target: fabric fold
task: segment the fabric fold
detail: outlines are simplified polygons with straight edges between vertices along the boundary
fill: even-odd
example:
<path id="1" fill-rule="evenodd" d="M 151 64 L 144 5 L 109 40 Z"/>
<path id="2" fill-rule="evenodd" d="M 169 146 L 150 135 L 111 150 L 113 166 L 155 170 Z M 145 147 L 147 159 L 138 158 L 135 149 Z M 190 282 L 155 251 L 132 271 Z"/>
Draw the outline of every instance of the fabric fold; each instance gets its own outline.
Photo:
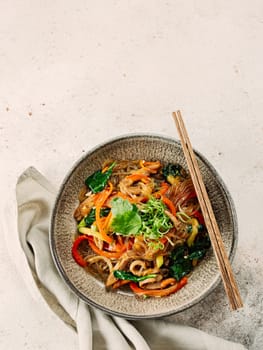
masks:
<path id="1" fill-rule="evenodd" d="M 41 295 L 46 304 L 65 323 L 73 328 L 79 337 L 79 350 L 119 350 L 161 350 L 165 349 L 188 350 L 245 350 L 244 346 L 213 336 L 194 328 L 170 323 L 164 320 L 156 320 L 130 321 L 114 316 L 107 315 L 101 311 L 90 306 L 78 298 L 66 285 L 59 274 L 54 264 L 49 245 L 49 225 L 51 212 L 56 194 L 56 190 L 43 175 L 31 166 L 19 177 L 16 188 L 16 202 L 10 204 L 4 211 L 2 219 L 4 226 L 4 233 L 9 236 L 11 231 L 14 244 L 10 248 L 10 257 L 16 256 L 15 264 L 20 274 L 24 277 L 27 287 L 33 296 L 39 300 Z M 14 216 L 17 216 L 17 223 L 13 221 Z"/>

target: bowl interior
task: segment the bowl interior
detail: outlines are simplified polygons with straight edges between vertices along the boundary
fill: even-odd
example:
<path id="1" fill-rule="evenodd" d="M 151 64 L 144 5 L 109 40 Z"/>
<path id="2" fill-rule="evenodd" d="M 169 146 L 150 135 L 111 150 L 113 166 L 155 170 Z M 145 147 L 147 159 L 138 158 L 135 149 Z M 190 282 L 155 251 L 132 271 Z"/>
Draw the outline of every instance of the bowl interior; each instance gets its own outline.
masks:
<path id="1" fill-rule="evenodd" d="M 128 135 L 111 140 L 97 147 L 89 152 L 76 163 L 66 177 L 59 191 L 53 211 L 52 216 L 50 234 L 50 242 L 52 254 L 57 267 L 67 285 L 84 301 L 109 313 L 120 316 L 133 319 L 159 317 L 179 312 L 193 305 L 202 299 L 213 290 L 220 280 L 219 270 L 211 248 L 205 258 L 194 270 L 190 277 L 187 285 L 176 293 L 164 298 L 148 298 L 142 301 L 130 293 L 105 291 L 103 284 L 75 263 L 71 255 L 72 237 L 76 231 L 76 223 L 73 216 L 74 211 L 78 204 L 78 195 L 86 177 L 101 167 L 104 160 L 111 159 L 119 160 L 124 159 L 131 160 L 136 159 L 159 160 L 163 163 L 174 162 L 179 163 L 187 169 L 182 149 L 178 141 L 158 135 Z M 231 198 L 225 186 L 220 177 L 212 166 L 200 153 L 195 151 L 197 159 L 214 211 L 222 236 L 228 256 L 232 259 L 235 249 L 237 232 L 235 212 Z"/>

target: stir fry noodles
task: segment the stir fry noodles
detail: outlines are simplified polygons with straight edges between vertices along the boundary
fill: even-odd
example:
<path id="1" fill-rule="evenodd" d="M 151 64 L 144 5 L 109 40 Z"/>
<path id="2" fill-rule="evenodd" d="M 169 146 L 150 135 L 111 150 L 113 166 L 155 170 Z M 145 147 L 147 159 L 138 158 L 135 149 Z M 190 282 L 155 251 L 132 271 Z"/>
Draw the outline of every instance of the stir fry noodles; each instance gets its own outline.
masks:
<path id="1" fill-rule="evenodd" d="M 129 287 L 135 294 L 147 297 L 162 297 L 176 292 L 186 284 L 189 275 L 208 250 L 210 243 L 204 221 L 191 179 L 180 164 L 162 164 L 158 161 L 151 161 L 137 160 L 131 161 L 123 160 L 119 161 L 109 160 L 98 170 L 86 179 L 79 194 L 79 205 L 74 212 L 74 216 L 77 222 L 77 233 L 72 246 L 72 255 L 76 262 L 90 273 L 94 274 L 104 282 L 107 288 L 117 289 Z"/>

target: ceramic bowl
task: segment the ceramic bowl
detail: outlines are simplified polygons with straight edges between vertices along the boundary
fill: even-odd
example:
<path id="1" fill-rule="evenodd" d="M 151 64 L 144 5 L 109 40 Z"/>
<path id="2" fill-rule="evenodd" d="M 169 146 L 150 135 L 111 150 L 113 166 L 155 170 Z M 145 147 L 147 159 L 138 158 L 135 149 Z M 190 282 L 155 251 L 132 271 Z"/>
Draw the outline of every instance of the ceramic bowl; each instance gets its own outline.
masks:
<path id="1" fill-rule="evenodd" d="M 130 293 L 106 291 L 103 284 L 93 276 L 88 273 L 73 260 L 71 252 L 72 238 L 76 230 L 76 224 L 73 214 L 75 209 L 78 205 L 78 195 L 85 179 L 92 173 L 101 167 L 104 160 L 111 159 L 119 160 L 123 159 L 132 160 L 136 159 L 159 160 L 163 163 L 174 162 L 179 163 L 187 169 L 186 163 L 180 143 L 176 140 L 162 135 L 128 134 L 108 141 L 94 148 L 77 161 L 66 176 L 59 190 L 52 213 L 50 232 L 50 245 L 53 258 L 56 266 L 67 286 L 81 299 L 90 305 L 100 309 L 107 313 L 130 319 L 138 319 L 162 317 L 180 312 L 194 305 L 206 297 L 218 284 L 221 278 L 214 254 L 211 247 L 203 261 L 196 267 L 190 277 L 186 286 L 176 293 L 164 298 L 151 298 L 141 299 Z M 228 256 L 231 262 L 235 252 L 237 237 L 237 224 L 235 210 L 231 197 L 225 185 L 217 172 L 205 157 L 195 150 L 196 157 L 210 198 Z"/>

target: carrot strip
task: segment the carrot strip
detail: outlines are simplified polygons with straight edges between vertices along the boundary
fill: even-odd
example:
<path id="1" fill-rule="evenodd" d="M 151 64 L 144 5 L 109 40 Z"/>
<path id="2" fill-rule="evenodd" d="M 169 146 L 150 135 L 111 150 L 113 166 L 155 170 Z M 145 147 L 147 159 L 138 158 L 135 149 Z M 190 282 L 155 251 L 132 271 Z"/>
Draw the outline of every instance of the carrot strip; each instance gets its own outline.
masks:
<path id="1" fill-rule="evenodd" d="M 103 256 L 112 259 L 116 259 L 120 258 L 123 253 L 123 251 L 114 252 L 110 252 L 103 250 L 99 249 L 96 245 L 95 243 L 90 240 L 89 243 L 90 246 L 93 251 L 97 254 L 101 256 Z"/>
<path id="2" fill-rule="evenodd" d="M 142 181 L 146 183 L 147 183 L 151 180 L 150 179 L 147 175 L 141 174 L 138 173 L 138 174 L 135 173 L 127 176 L 126 175 L 126 179 L 129 179 L 135 182 L 136 181 Z"/>
<path id="3" fill-rule="evenodd" d="M 176 214 L 176 209 L 173 203 L 168 197 L 162 196 L 162 200 L 165 205 L 167 206 L 171 213 L 175 216 Z"/>
<path id="4" fill-rule="evenodd" d="M 129 200 L 130 198 L 130 197 L 119 191 L 118 193 L 117 191 L 116 197 L 121 197 L 121 198 Z"/>
<path id="5" fill-rule="evenodd" d="M 112 218 L 112 212 L 110 211 L 108 215 L 105 219 L 104 224 L 104 230 L 107 232 L 109 226 Z"/>
<path id="6" fill-rule="evenodd" d="M 100 215 L 100 211 L 103 205 L 112 192 L 113 188 L 113 184 L 109 183 L 110 187 L 108 190 L 105 190 L 100 193 L 100 195 L 97 200 L 95 206 L 96 212 L 95 216 L 98 229 L 102 237 L 105 242 L 110 243 L 113 241 L 112 237 L 109 237 L 105 231 L 104 225 L 101 219 Z"/>
<path id="7" fill-rule="evenodd" d="M 165 194 L 169 188 L 170 187 L 168 183 L 164 182 L 162 182 L 161 185 L 160 189 L 154 193 L 153 194 L 154 197 L 157 198 L 161 198 L 162 195 L 166 195 Z"/>
<path id="8" fill-rule="evenodd" d="M 170 186 L 168 183 L 164 182 L 163 183 L 162 181 L 161 186 L 160 190 L 159 190 L 162 195 L 164 195 L 166 193 Z"/>
<path id="9" fill-rule="evenodd" d="M 114 289 L 120 288 L 122 286 L 126 284 L 130 283 L 130 280 L 119 280 L 113 284 L 112 287 Z"/>
<path id="10" fill-rule="evenodd" d="M 162 289 L 158 289 L 148 290 L 140 288 L 135 282 L 130 282 L 129 286 L 134 293 L 138 295 L 142 295 L 158 297 L 168 296 L 169 295 L 176 292 L 186 285 L 187 281 L 187 277 L 183 277 L 179 282 L 167 288 Z"/>

